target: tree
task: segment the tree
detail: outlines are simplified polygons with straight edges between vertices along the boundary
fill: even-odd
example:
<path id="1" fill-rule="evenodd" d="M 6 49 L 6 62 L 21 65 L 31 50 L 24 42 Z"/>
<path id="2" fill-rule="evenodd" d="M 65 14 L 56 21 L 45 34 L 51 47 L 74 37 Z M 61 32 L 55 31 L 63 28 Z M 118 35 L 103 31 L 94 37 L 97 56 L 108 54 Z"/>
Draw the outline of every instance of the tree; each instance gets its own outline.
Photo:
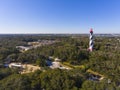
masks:
<path id="1" fill-rule="evenodd" d="M 47 66 L 46 65 L 46 58 L 43 56 L 39 56 L 41 57 L 36 60 L 36 64 L 40 66 L 41 67 Z"/>

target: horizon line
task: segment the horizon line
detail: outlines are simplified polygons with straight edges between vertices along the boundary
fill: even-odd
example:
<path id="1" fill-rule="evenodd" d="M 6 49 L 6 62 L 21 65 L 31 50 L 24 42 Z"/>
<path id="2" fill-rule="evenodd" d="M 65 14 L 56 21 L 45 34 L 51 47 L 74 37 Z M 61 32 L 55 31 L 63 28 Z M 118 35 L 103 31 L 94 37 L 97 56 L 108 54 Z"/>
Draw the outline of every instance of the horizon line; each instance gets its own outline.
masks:
<path id="1" fill-rule="evenodd" d="M 1 34 L 90 34 L 88 33 L 0 33 Z M 93 33 L 96 34 L 120 34 L 120 33 Z"/>

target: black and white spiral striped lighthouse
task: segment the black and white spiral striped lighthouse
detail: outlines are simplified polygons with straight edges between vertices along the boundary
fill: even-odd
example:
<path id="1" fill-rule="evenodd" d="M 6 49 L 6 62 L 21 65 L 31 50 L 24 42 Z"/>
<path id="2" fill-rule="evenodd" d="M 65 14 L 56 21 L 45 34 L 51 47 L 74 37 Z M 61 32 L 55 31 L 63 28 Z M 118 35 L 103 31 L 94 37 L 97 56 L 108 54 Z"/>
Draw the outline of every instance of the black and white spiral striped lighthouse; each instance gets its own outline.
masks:
<path id="1" fill-rule="evenodd" d="M 89 40 L 90 38 L 89 43 L 89 51 L 93 51 L 93 45 L 94 47 L 93 38 L 93 29 L 91 27 L 90 32 L 90 36 Z"/>

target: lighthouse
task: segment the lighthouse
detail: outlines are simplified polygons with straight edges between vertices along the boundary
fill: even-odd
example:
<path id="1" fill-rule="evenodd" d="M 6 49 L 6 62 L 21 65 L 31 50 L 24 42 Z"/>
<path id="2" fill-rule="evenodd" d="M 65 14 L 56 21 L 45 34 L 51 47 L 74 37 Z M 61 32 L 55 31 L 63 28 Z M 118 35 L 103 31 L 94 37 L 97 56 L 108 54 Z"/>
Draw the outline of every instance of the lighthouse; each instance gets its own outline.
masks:
<path id="1" fill-rule="evenodd" d="M 94 46 L 93 39 L 93 29 L 91 27 L 90 31 L 90 35 L 89 42 L 89 51 L 91 51 L 92 53 L 93 49 L 93 44 Z"/>

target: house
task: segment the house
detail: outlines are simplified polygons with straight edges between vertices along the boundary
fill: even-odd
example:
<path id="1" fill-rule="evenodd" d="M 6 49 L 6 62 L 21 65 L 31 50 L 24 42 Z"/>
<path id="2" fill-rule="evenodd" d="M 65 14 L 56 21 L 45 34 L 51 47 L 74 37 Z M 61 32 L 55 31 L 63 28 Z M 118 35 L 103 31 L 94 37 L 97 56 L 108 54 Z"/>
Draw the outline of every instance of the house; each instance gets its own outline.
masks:
<path id="1" fill-rule="evenodd" d="M 102 76 L 93 74 L 90 74 L 89 76 L 89 80 L 98 81 L 102 80 L 104 78 Z"/>
<path id="2" fill-rule="evenodd" d="M 91 70 L 87 70 L 87 71 L 89 74 L 89 78 L 87 79 L 94 81 L 100 81 L 104 79 L 104 76 L 98 73 Z"/>
<path id="3" fill-rule="evenodd" d="M 56 63 L 57 62 L 61 61 L 61 59 L 57 58 L 55 58 Z"/>
<path id="4" fill-rule="evenodd" d="M 60 63 L 58 62 L 52 62 L 52 65 L 49 67 L 53 69 L 58 68 L 60 67 Z"/>
<path id="5" fill-rule="evenodd" d="M 21 51 L 21 52 L 26 51 L 32 48 L 30 47 L 21 46 L 17 46 L 15 47 Z"/>
<path id="6" fill-rule="evenodd" d="M 18 68 L 22 69 L 23 68 L 21 63 L 10 63 L 9 66 L 9 68 Z"/>

